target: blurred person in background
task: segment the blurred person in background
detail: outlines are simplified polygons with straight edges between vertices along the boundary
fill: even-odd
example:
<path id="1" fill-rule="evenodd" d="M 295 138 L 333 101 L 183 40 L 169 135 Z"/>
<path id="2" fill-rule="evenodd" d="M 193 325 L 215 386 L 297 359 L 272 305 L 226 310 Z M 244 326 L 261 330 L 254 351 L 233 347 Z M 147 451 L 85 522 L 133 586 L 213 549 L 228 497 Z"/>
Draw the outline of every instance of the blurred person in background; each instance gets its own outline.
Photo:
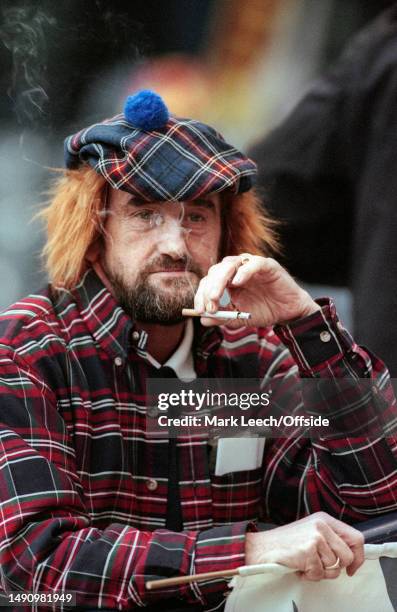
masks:
<path id="1" fill-rule="evenodd" d="M 392 376 L 397 376 L 397 243 L 395 235 L 397 224 L 397 175 L 396 171 L 397 147 L 397 3 L 391 7 L 355 37 L 332 68 L 316 81 L 288 117 L 275 129 L 252 147 L 250 154 L 259 164 L 259 184 L 271 213 L 282 222 L 280 229 L 284 251 L 283 261 L 291 273 L 309 283 L 325 283 L 329 285 L 348 285 L 353 291 L 353 319 L 355 335 L 359 342 L 370 346 L 386 363 Z"/>
<path id="2" fill-rule="evenodd" d="M 0 525 L 2 589 L 76 592 L 78 609 L 129 609 L 146 605 L 151 609 L 221 609 L 227 582 L 222 578 L 149 592 L 144 583 L 149 579 L 233 569 L 240 565 L 275 561 L 294 568 L 310 581 L 337 577 L 344 567 L 351 576 L 363 563 L 363 537 L 350 523 L 397 508 L 395 427 L 397 422 L 394 397 L 384 365 L 355 343 L 339 322 L 331 299 L 316 303 L 269 254 L 275 245 L 275 236 L 253 188 L 256 165 L 206 124 L 171 116 L 160 97 L 147 91 L 128 98 L 124 114 L 89 127 L 65 139 L 66 170 L 58 177 L 50 204 L 42 212 L 48 232 L 45 254 L 51 281 L 47 287 L 10 307 L 0 318 L 0 401 L 2 436 L 0 483 L 2 514 Z M 213 473 L 206 439 L 155 440 L 147 436 L 146 381 L 150 378 L 253 378 L 287 382 L 288 407 L 292 412 L 301 401 L 301 377 L 335 381 L 343 410 L 336 412 L 341 432 L 356 428 L 354 437 L 295 437 L 267 440 L 263 455 L 255 466 L 221 474 Z M 202 313 L 216 312 L 226 285 L 235 308 L 252 312 L 249 328 L 238 320 L 222 322 Z M 381 427 L 369 440 L 366 420 L 381 402 L 388 420 L 388 438 Z M 372 392 L 351 389 L 344 397 L 340 380 L 365 378 Z M 255 533 L 258 518 L 282 525 L 273 530 Z M 194 306 L 202 316 L 193 320 L 182 317 L 182 308 Z M 322 410 L 335 416 L 335 396 Z"/>

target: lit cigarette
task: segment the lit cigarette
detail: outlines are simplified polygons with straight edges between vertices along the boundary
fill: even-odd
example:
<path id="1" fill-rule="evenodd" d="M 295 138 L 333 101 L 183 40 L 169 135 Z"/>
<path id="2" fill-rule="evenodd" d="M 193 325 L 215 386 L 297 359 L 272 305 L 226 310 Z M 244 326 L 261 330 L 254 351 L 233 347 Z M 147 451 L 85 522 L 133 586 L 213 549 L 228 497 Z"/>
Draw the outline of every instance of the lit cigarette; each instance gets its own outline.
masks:
<path id="1" fill-rule="evenodd" d="M 251 313 L 246 312 L 234 311 L 218 311 L 214 313 L 206 313 L 208 312 L 201 313 L 193 309 L 189 309 L 185 308 L 186 309 L 182 309 L 182 316 L 199 317 L 208 317 L 218 319 L 246 319 L 246 320 L 251 318 Z"/>

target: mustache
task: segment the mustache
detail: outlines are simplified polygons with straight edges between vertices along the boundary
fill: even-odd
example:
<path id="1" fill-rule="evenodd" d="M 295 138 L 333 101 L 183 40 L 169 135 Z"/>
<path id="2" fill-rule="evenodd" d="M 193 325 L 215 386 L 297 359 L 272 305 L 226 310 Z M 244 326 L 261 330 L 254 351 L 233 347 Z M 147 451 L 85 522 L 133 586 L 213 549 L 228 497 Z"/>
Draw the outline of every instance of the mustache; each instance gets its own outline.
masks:
<path id="1" fill-rule="evenodd" d="M 173 259 L 169 256 L 165 256 L 154 260 L 145 266 L 145 267 L 142 271 L 142 276 L 146 276 L 153 272 L 164 271 L 173 271 L 178 270 L 178 271 L 182 268 L 187 272 L 192 272 L 196 274 L 201 278 L 204 274 L 200 267 L 187 257 L 182 257 L 178 260 Z"/>

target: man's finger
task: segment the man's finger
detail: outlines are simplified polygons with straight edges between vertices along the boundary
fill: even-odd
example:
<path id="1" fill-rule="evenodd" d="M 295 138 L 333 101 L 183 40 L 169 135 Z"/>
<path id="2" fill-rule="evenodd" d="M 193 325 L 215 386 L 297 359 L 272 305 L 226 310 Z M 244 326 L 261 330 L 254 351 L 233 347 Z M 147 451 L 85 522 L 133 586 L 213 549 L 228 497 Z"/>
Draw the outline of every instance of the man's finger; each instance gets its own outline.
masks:
<path id="1" fill-rule="evenodd" d="M 281 266 L 274 259 L 257 256 L 250 256 L 250 259 L 246 261 L 243 265 L 239 267 L 231 283 L 233 285 L 242 285 L 246 283 L 252 275 L 259 272 L 263 275 L 264 274 L 269 273 L 269 281 L 275 280 L 274 279 L 273 275 L 276 270 L 282 270 Z"/>
<path id="2" fill-rule="evenodd" d="M 264 258 L 255 258 L 253 257 L 246 262 L 242 264 L 237 270 L 231 282 L 232 286 L 238 285 L 242 285 L 246 283 L 253 275 L 259 271 L 262 271 L 264 263 Z"/>
<path id="3" fill-rule="evenodd" d="M 340 535 L 339 535 L 328 525 L 324 523 L 324 535 L 330 548 L 339 559 L 339 563 L 341 568 L 347 567 L 351 565 L 354 560 L 354 553 L 353 551 Z M 331 563 L 326 565 L 332 565 Z"/>
<path id="4" fill-rule="evenodd" d="M 318 541 L 317 548 L 322 564 L 325 570 L 328 567 L 335 565 L 338 560 L 340 561 L 340 557 L 332 548 L 327 540 L 325 535 L 324 538 Z"/>
<path id="5" fill-rule="evenodd" d="M 307 565 L 303 573 L 303 578 L 309 580 L 314 581 L 318 581 L 324 578 L 324 568 L 318 553 L 314 554 L 309 557 Z"/>
<path id="6" fill-rule="evenodd" d="M 205 277 L 201 279 L 199 286 L 196 293 L 194 302 L 195 308 L 201 312 L 216 312 L 219 308 L 219 301 L 227 286 L 230 280 L 234 276 L 236 269 L 240 262 L 240 258 L 237 256 L 226 258 L 217 264 L 210 267 Z M 210 325 L 207 321 L 204 325 Z M 215 324 L 211 321 L 211 325 Z"/>
<path id="7" fill-rule="evenodd" d="M 354 558 L 350 562 L 346 564 L 347 572 L 349 576 L 353 575 L 363 563 L 365 559 L 364 554 L 364 537 L 362 533 L 356 529 L 334 518 L 327 514 L 325 514 L 321 517 L 325 521 L 328 526 L 342 539 L 349 548 Z"/>
<path id="8" fill-rule="evenodd" d="M 347 574 L 350 576 L 354 575 L 354 574 L 365 561 L 364 548 L 363 543 L 359 542 L 361 543 L 350 545 L 354 555 L 354 559 L 352 563 L 346 568 Z"/>
<path id="9" fill-rule="evenodd" d="M 211 267 L 208 271 L 204 295 L 204 300 L 213 301 L 218 302 L 224 291 L 229 281 L 234 277 L 237 268 L 240 264 L 240 260 L 239 257 L 234 257 L 236 258 L 225 260 Z"/>
<path id="10" fill-rule="evenodd" d="M 337 568 L 333 570 L 325 570 L 324 573 L 324 578 L 329 579 L 334 579 L 338 578 L 341 572 L 341 568 Z"/>
<path id="11" fill-rule="evenodd" d="M 198 311 L 199 312 L 204 312 L 205 310 L 203 291 L 204 291 L 205 280 L 206 276 L 200 280 L 194 299 L 194 309 Z"/>

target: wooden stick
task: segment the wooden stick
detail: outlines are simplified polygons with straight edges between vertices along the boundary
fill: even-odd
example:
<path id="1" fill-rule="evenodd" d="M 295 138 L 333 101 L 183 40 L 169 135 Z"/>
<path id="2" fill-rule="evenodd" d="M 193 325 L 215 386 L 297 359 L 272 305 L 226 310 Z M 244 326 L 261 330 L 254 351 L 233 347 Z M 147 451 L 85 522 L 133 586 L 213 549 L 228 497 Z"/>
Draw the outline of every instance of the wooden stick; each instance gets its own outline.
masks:
<path id="1" fill-rule="evenodd" d="M 255 575 L 271 572 L 281 574 L 298 571 L 297 569 L 292 568 L 288 568 L 283 565 L 276 563 L 267 563 L 261 564 L 244 565 L 232 570 L 216 571 L 186 576 L 179 576 L 171 578 L 154 580 L 146 582 L 146 588 L 149 590 L 159 589 L 163 587 L 180 585 L 192 582 L 198 582 L 204 580 L 216 578 L 229 578 L 235 576 L 241 576 L 243 577 Z"/>
<path id="2" fill-rule="evenodd" d="M 216 571 L 199 574 L 195 574 L 187 576 L 178 576 L 173 578 L 153 580 L 146 582 L 146 588 L 149 590 L 154 590 L 159 589 L 164 587 L 175 586 L 181 585 L 204 580 L 215 578 L 226 578 L 235 576 L 239 575 L 239 569 L 234 569 L 232 570 Z"/>

